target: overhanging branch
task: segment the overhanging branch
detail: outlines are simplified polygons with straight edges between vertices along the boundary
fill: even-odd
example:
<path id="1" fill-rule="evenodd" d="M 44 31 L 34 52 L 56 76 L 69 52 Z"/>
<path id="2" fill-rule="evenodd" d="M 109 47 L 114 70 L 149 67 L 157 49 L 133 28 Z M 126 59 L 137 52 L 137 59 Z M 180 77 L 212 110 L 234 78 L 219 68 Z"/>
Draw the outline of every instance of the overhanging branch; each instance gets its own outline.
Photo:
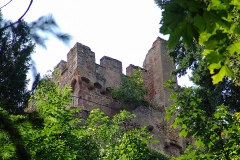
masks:
<path id="1" fill-rule="evenodd" d="M 21 20 L 26 14 L 29 10 L 33 2 L 33 0 L 31 0 L 29 5 L 27 9 L 24 13 L 16 22 L 12 23 L 11 23 L 8 25 L 1 28 L 0 27 L 0 31 L 1 31 L 16 24 L 20 22 Z M 12 0 L 9 2 L 10 3 Z M 6 5 L 7 5 L 7 4 L 6 3 Z"/>
<path id="2" fill-rule="evenodd" d="M 10 1 L 1 7 L 0 8 L 1 9 L 9 4 L 12 0 L 10 0 Z"/>

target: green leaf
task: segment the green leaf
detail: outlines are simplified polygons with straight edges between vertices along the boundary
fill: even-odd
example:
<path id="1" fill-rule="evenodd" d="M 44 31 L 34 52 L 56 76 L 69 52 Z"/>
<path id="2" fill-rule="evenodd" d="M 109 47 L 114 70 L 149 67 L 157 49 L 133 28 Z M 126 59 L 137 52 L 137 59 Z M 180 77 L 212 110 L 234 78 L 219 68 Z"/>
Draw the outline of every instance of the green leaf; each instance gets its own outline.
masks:
<path id="1" fill-rule="evenodd" d="M 167 121 L 169 121 L 170 120 L 172 116 L 172 112 L 168 112 L 164 119 Z"/>
<path id="2" fill-rule="evenodd" d="M 220 54 L 216 51 L 209 50 L 211 51 L 206 55 L 206 59 L 207 63 L 211 63 L 209 64 L 215 63 L 224 62 L 226 58 L 224 55 Z M 206 52 L 203 53 L 206 54 Z"/>
<path id="3" fill-rule="evenodd" d="M 215 51 L 213 50 L 205 49 L 202 53 L 203 56 L 206 56 L 211 53 Z"/>
<path id="4" fill-rule="evenodd" d="M 164 34 L 171 34 L 173 31 L 182 20 L 184 15 L 182 12 L 183 11 L 176 11 L 178 12 L 174 11 L 176 12 L 170 10 L 169 12 L 169 10 L 165 10 L 165 12 L 164 10 L 162 14 L 163 18 L 162 21 L 162 25 L 160 29 L 160 32 Z M 176 9 L 178 8 L 179 10 L 179 5 L 176 5 Z M 172 19 L 171 17 L 176 17 L 176 19 Z"/>
<path id="5" fill-rule="evenodd" d="M 240 1 L 238 0 L 231 0 L 230 4 L 236 6 L 240 11 Z"/>
<path id="6" fill-rule="evenodd" d="M 181 128 L 182 126 L 182 129 L 187 129 L 188 128 L 186 124 L 182 124 Z"/>
<path id="7" fill-rule="evenodd" d="M 172 125 L 173 128 L 176 129 L 178 124 L 178 122 L 179 121 L 175 120 Z"/>
<path id="8" fill-rule="evenodd" d="M 211 65 L 207 68 L 210 70 L 210 74 L 214 74 L 214 70 L 216 69 L 220 69 L 221 68 L 221 64 L 219 63 L 212 63 L 214 64 L 209 64 Z"/>
<path id="9" fill-rule="evenodd" d="M 200 33 L 203 32 L 205 25 L 204 24 L 203 17 L 198 14 L 194 17 L 194 24 L 198 29 Z"/>
<path id="10" fill-rule="evenodd" d="M 214 112 L 214 116 L 217 120 L 221 115 L 221 113 L 217 112 L 215 114 Z"/>
<path id="11" fill-rule="evenodd" d="M 219 0 L 212 0 L 209 6 L 208 7 L 209 9 L 218 10 L 226 10 L 228 6 L 224 3 L 223 3 Z"/>
<path id="12" fill-rule="evenodd" d="M 205 146 L 203 142 L 199 139 L 198 138 L 195 142 L 195 145 L 199 148 L 200 147 L 204 147 Z"/>
<path id="13" fill-rule="evenodd" d="M 178 97 L 177 94 L 173 94 L 175 93 L 171 94 L 169 99 L 172 100 L 174 100 Z"/>
<path id="14" fill-rule="evenodd" d="M 192 12 L 198 12 L 198 8 L 200 8 L 201 7 L 199 3 L 195 1 L 188 1 L 187 3 L 188 9 Z"/>
<path id="15" fill-rule="evenodd" d="M 239 53 L 240 51 L 240 41 L 237 41 L 227 47 L 227 49 L 230 53 L 231 54 L 233 55 L 235 52 Z"/>
<path id="16" fill-rule="evenodd" d="M 203 45 L 205 41 L 206 41 L 213 35 L 209 33 L 208 34 L 205 30 L 204 32 L 201 32 L 199 38 L 199 44 Z"/>
<path id="17" fill-rule="evenodd" d="M 217 51 L 219 52 L 223 47 L 225 50 L 225 47 L 228 35 L 225 33 L 217 32 L 219 33 L 217 33 L 213 35 L 207 40 L 204 43 L 204 44 L 207 50 L 208 49 Z"/>
<path id="18" fill-rule="evenodd" d="M 182 37 L 183 37 L 183 41 L 189 46 L 191 45 L 193 41 L 193 37 L 194 31 L 196 29 L 194 29 L 192 24 L 188 23 L 187 22 L 186 27 L 184 30 Z"/>
<path id="19" fill-rule="evenodd" d="M 184 129 L 182 129 L 179 134 L 179 136 L 181 136 L 186 137 L 187 135 L 187 131 Z"/>
<path id="20" fill-rule="evenodd" d="M 203 16 L 204 22 L 206 23 L 206 27 L 205 25 L 206 29 L 205 30 L 209 33 L 214 34 L 214 33 L 216 30 L 216 22 L 219 18 L 211 12 L 207 11 L 204 11 Z"/>
<path id="21" fill-rule="evenodd" d="M 169 48 L 172 48 L 176 46 L 179 42 L 179 40 L 183 33 L 186 28 L 187 22 L 185 21 L 181 22 L 177 25 L 177 26 L 173 33 L 169 35 L 171 36 L 170 37 L 168 43 Z"/>
<path id="22" fill-rule="evenodd" d="M 234 75 L 232 71 L 225 65 L 223 66 L 222 67 L 218 73 L 212 76 L 213 82 L 213 84 L 218 84 L 221 80 L 222 82 L 222 80 L 224 77 L 225 76 L 231 77 L 231 79 Z"/>
<path id="23" fill-rule="evenodd" d="M 236 34 L 240 34 L 240 26 L 236 26 L 235 24 L 232 24 L 232 29 L 235 31 L 232 31 Z"/>

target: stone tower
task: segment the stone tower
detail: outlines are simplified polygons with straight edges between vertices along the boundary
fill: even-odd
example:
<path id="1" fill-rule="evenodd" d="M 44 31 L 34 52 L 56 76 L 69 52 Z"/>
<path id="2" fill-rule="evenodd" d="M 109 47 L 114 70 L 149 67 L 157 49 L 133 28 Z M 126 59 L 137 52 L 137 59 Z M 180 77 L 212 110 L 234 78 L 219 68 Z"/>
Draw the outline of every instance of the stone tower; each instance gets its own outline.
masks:
<path id="1" fill-rule="evenodd" d="M 169 99 L 170 93 L 167 89 L 164 88 L 164 82 L 172 78 L 173 78 L 177 79 L 171 75 L 171 72 L 175 67 L 171 60 L 169 58 L 167 54 L 168 51 L 167 46 L 167 42 L 164 40 L 158 37 L 156 41 L 154 42 L 152 47 L 147 54 L 145 59 L 143 63 L 143 67 L 148 71 L 147 80 L 150 91 L 149 95 L 149 99 L 152 103 L 157 104 L 160 106 L 164 107 L 164 108 L 170 105 L 172 103 L 167 99 Z"/>
<path id="2" fill-rule="evenodd" d="M 172 103 L 169 99 L 170 93 L 165 87 L 164 89 L 164 82 L 172 78 L 176 79 L 176 77 L 171 75 L 171 72 L 175 67 L 171 60 L 169 58 L 167 54 L 168 51 L 167 46 L 167 41 L 163 40 L 159 36 L 156 41 L 153 44 L 151 49 L 149 50 L 143 63 L 143 68 L 141 68 L 143 77 L 144 79 L 145 87 L 149 88 L 149 93 L 148 98 L 150 102 L 156 105 L 158 106 L 156 107 L 164 108 L 168 106 Z M 127 67 L 126 73 L 130 77 L 134 69 L 140 68 L 140 67 L 132 65 L 132 64 Z"/>

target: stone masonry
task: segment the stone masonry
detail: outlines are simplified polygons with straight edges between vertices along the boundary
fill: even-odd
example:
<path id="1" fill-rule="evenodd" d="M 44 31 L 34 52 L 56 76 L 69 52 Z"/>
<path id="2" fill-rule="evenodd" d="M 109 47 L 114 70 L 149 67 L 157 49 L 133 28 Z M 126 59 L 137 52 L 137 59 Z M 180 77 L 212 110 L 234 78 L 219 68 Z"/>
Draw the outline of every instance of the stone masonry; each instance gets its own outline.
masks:
<path id="1" fill-rule="evenodd" d="M 67 62 L 62 60 L 57 64 L 56 68 L 59 68 L 61 76 L 54 81 L 59 81 L 61 86 L 69 85 L 72 86 L 74 99 L 73 100 L 73 106 L 81 108 L 86 111 L 90 111 L 95 108 L 99 108 L 107 114 L 107 115 L 112 116 L 119 112 L 122 109 L 127 108 L 111 97 L 109 93 L 109 87 L 113 87 L 117 88 L 121 85 L 122 66 L 122 62 L 106 56 L 102 57 L 100 61 L 100 65 L 95 63 L 95 53 L 88 47 L 77 42 L 74 47 L 69 52 L 67 55 Z M 154 138 L 160 140 L 160 142 L 152 147 L 157 149 L 169 155 L 173 155 L 178 156 L 185 148 L 184 140 L 178 136 L 178 132 L 170 127 L 169 123 L 163 120 L 166 114 L 165 108 L 172 103 L 169 99 L 170 92 L 164 87 L 164 81 L 168 80 L 171 78 L 177 78 L 171 76 L 171 70 L 175 68 L 167 55 L 166 41 L 158 37 L 147 54 L 143 64 L 143 68 L 131 64 L 127 67 L 126 72 L 127 76 L 131 76 L 133 70 L 139 68 L 142 70 L 142 74 L 144 81 L 144 86 L 149 89 L 149 93 L 147 96 L 148 101 L 153 104 L 155 109 L 147 107 L 140 106 L 133 110 L 131 112 L 137 115 L 137 119 L 132 120 L 129 125 L 135 127 L 144 125 L 148 127 Z"/>

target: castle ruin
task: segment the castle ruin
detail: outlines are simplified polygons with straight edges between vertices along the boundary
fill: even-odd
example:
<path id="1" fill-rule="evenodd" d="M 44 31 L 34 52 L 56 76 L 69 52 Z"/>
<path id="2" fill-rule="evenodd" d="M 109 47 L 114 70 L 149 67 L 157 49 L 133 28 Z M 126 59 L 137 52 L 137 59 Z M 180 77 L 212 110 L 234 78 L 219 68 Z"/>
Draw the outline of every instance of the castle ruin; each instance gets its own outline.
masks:
<path id="1" fill-rule="evenodd" d="M 95 64 L 95 53 L 88 47 L 77 42 L 74 47 L 69 52 L 67 55 L 67 62 L 62 60 L 57 64 L 56 68 L 59 68 L 61 76 L 54 80 L 59 81 L 61 86 L 69 85 L 72 86 L 74 99 L 73 102 L 73 106 L 81 108 L 86 111 L 90 111 L 95 108 L 100 108 L 100 110 L 105 112 L 107 115 L 112 116 L 118 113 L 122 109 L 127 108 L 110 96 L 108 88 L 113 87 L 117 88 L 121 85 L 122 66 L 122 62 L 112 58 L 105 56 L 100 59 L 100 64 Z M 171 75 L 171 71 L 175 67 L 167 55 L 166 41 L 158 37 L 147 54 L 142 68 L 131 64 L 126 69 L 126 75 L 130 77 L 135 68 L 141 68 L 145 88 L 146 86 L 149 90 L 149 94 L 146 96 L 148 101 L 155 106 L 155 109 L 142 106 L 138 107 L 131 112 L 136 114 L 137 118 L 133 120 L 132 125 L 135 126 L 137 125 L 142 126 L 152 126 L 151 133 L 155 139 L 161 140 L 158 144 L 151 146 L 169 155 L 179 156 L 182 151 L 184 150 L 185 146 L 184 140 L 178 136 L 178 132 L 170 127 L 169 122 L 163 121 L 167 111 L 164 109 L 172 103 L 169 99 L 170 93 L 164 86 L 164 81 L 168 80 L 171 78 L 176 78 Z"/>

